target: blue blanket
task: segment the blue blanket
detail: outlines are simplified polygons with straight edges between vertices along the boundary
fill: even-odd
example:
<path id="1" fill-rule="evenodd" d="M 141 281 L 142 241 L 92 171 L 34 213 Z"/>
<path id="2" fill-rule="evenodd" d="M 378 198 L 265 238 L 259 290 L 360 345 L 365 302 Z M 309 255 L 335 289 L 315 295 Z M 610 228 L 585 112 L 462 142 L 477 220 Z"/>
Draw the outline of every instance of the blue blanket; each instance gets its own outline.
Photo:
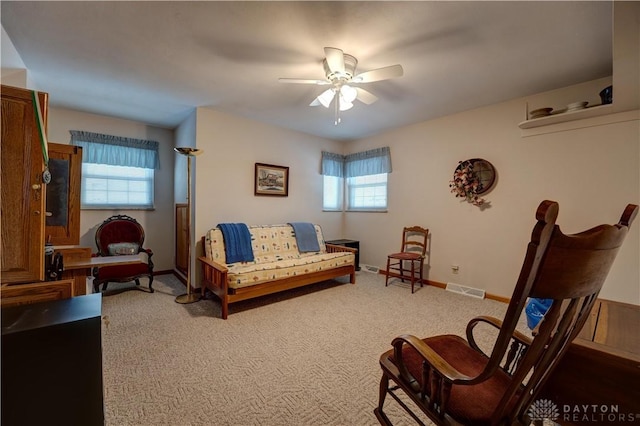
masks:
<path id="1" fill-rule="evenodd" d="M 320 251 L 320 247 L 318 241 L 314 225 L 310 223 L 306 222 L 293 222 L 288 224 L 293 227 L 295 233 L 296 241 L 300 252 L 316 252 Z"/>
<path id="2" fill-rule="evenodd" d="M 223 223 L 218 225 L 218 227 L 222 232 L 224 240 L 226 263 L 229 264 L 239 262 L 253 261 L 254 259 L 251 243 L 251 236 L 247 225 L 243 223 Z"/>

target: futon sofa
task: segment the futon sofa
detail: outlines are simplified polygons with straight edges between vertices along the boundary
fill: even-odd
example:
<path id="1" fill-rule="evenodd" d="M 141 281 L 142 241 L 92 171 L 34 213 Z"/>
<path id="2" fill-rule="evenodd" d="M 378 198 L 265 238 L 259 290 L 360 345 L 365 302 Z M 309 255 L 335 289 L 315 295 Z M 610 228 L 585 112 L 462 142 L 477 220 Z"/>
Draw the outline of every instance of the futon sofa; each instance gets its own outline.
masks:
<path id="1" fill-rule="evenodd" d="M 204 298 L 207 289 L 214 293 L 222 302 L 222 318 L 227 320 L 229 304 L 346 275 L 350 276 L 350 283 L 355 284 L 355 257 L 356 249 L 330 244 L 326 244 L 319 225 L 313 225 L 318 251 L 301 251 L 293 226 L 289 224 L 275 225 L 248 226 L 253 260 L 228 263 L 224 236 L 220 226 L 209 230 L 202 239 L 205 255 L 198 258 L 202 266 L 201 292 Z"/>

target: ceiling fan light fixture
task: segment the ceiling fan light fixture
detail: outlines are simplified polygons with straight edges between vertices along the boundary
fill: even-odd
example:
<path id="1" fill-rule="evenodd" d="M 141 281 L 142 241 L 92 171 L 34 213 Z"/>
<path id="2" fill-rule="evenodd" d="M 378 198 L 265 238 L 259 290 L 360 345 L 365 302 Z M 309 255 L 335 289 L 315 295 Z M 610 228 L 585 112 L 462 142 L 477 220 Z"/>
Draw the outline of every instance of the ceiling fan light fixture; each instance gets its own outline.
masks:
<path id="1" fill-rule="evenodd" d="M 318 101 L 326 108 L 329 108 L 330 104 L 334 97 L 335 93 L 333 88 L 329 89 L 328 89 L 321 94 L 317 97 Z"/>
<path id="2" fill-rule="evenodd" d="M 342 97 L 341 101 L 344 102 L 351 103 L 356 99 L 358 94 L 355 88 L 352 87 L 348 85 L 343 85 L 340 90 L 341 95 Z"/>
<path id="3" fill-rule="evenodd" d="M 344 101 L 341 100 L 339 107 L 339 110 L 342 111 L 346 111 L 352 108 L 353 107 L 353 103 L 348 102 Z"/>
<path id="4" fill-rule="evenodd" d="M 333 104 L 335 117 L 334 124 L 338 125 L 341 121 L 340 112 L 351 109 L 356 99 L 368 105 L 376 101 L 377 97 L 371 93 L 359 87 L 350 86 L 350 84 L 375 82 L 400 77 L 404 74 L 402 66 L 398 64 L 366 71 L 356 75 L 358 61 L 354 56 L 346 54 L 340 49 L 332 47 L 324 47 L 325 57 L 322 63 L 325 73 L 325 80 L 282 78 L 278 81 L 285 83 L 331 85 L 330 89 L 326 90 L 311 102 L 310 106 L 317 106 L 321 105 L 328 109 Z"/>

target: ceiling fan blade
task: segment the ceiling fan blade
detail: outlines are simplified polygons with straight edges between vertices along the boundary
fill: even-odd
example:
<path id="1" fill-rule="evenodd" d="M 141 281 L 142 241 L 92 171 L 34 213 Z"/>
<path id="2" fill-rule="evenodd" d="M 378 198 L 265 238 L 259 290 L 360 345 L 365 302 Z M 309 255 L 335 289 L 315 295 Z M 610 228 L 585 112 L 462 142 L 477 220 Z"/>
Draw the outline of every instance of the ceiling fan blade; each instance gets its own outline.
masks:
<path id="1" fill-rule="evenodd" d="M 352 80 L 353 83 L 363 83 L 372 82 L 394 78 L 401 77 L 403 74 L 403 69 L 401 65 L 395 65 L 376 69 L 362 73 L 354 77 Z"/>
<path id="2" fill-rule="evenodd" d="M 278 82 L 284 83 L 305 84 L 325 85 L 330 84 L 327 80 L 323 80 L 303 79 L 283 78 L 279 78 Z"/>
<path id="3" fill-rule="evenodd" d="M 356 86 L 357 95 L 357 99 L 364 103 L 368 105 L 374 103 L 378 98 L 374 95 L 368 91 L 360 88 Z"/>
<path id="4" fill-rule="evenodd" d="M 308 105 L 311 106 L 318 106 L 322 105 L 319 100 L 320 99 L 316 98 Z"/>
<path id="5" fill-rule="evenodd" d="M 338 73 L 343 74 L 345 73 L 344 54 L 342 50 L 335 48 L 329 47 L 325 47 L 324 50 L 326 58 L 327 64 L 332 73 Z"/>

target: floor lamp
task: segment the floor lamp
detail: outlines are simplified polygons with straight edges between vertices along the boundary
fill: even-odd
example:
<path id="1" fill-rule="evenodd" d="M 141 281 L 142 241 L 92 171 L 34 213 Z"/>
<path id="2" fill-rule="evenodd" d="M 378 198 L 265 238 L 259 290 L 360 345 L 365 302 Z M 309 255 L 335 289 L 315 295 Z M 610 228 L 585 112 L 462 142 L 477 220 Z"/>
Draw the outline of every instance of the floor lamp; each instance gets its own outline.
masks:
<path id="1" fill-rule="evenodd" d="M 187 304 L 196 302 L 200 300 L 200 295 L 196 293 L 191 293 L 191 271 L 190 273 L 191 265 L 191 209 L 192 205 L 191 188 L 191 158 L 204 153 L 200 149 L 188 147 L 177 147 L 173 149 L 178 153 L 187 157 L 187 183 L 188 187 L 187 196 L 187 248 L 187 268 L 186 281 L 187 293 L 176 297 L 175 302 L 182 304 Z"/>

